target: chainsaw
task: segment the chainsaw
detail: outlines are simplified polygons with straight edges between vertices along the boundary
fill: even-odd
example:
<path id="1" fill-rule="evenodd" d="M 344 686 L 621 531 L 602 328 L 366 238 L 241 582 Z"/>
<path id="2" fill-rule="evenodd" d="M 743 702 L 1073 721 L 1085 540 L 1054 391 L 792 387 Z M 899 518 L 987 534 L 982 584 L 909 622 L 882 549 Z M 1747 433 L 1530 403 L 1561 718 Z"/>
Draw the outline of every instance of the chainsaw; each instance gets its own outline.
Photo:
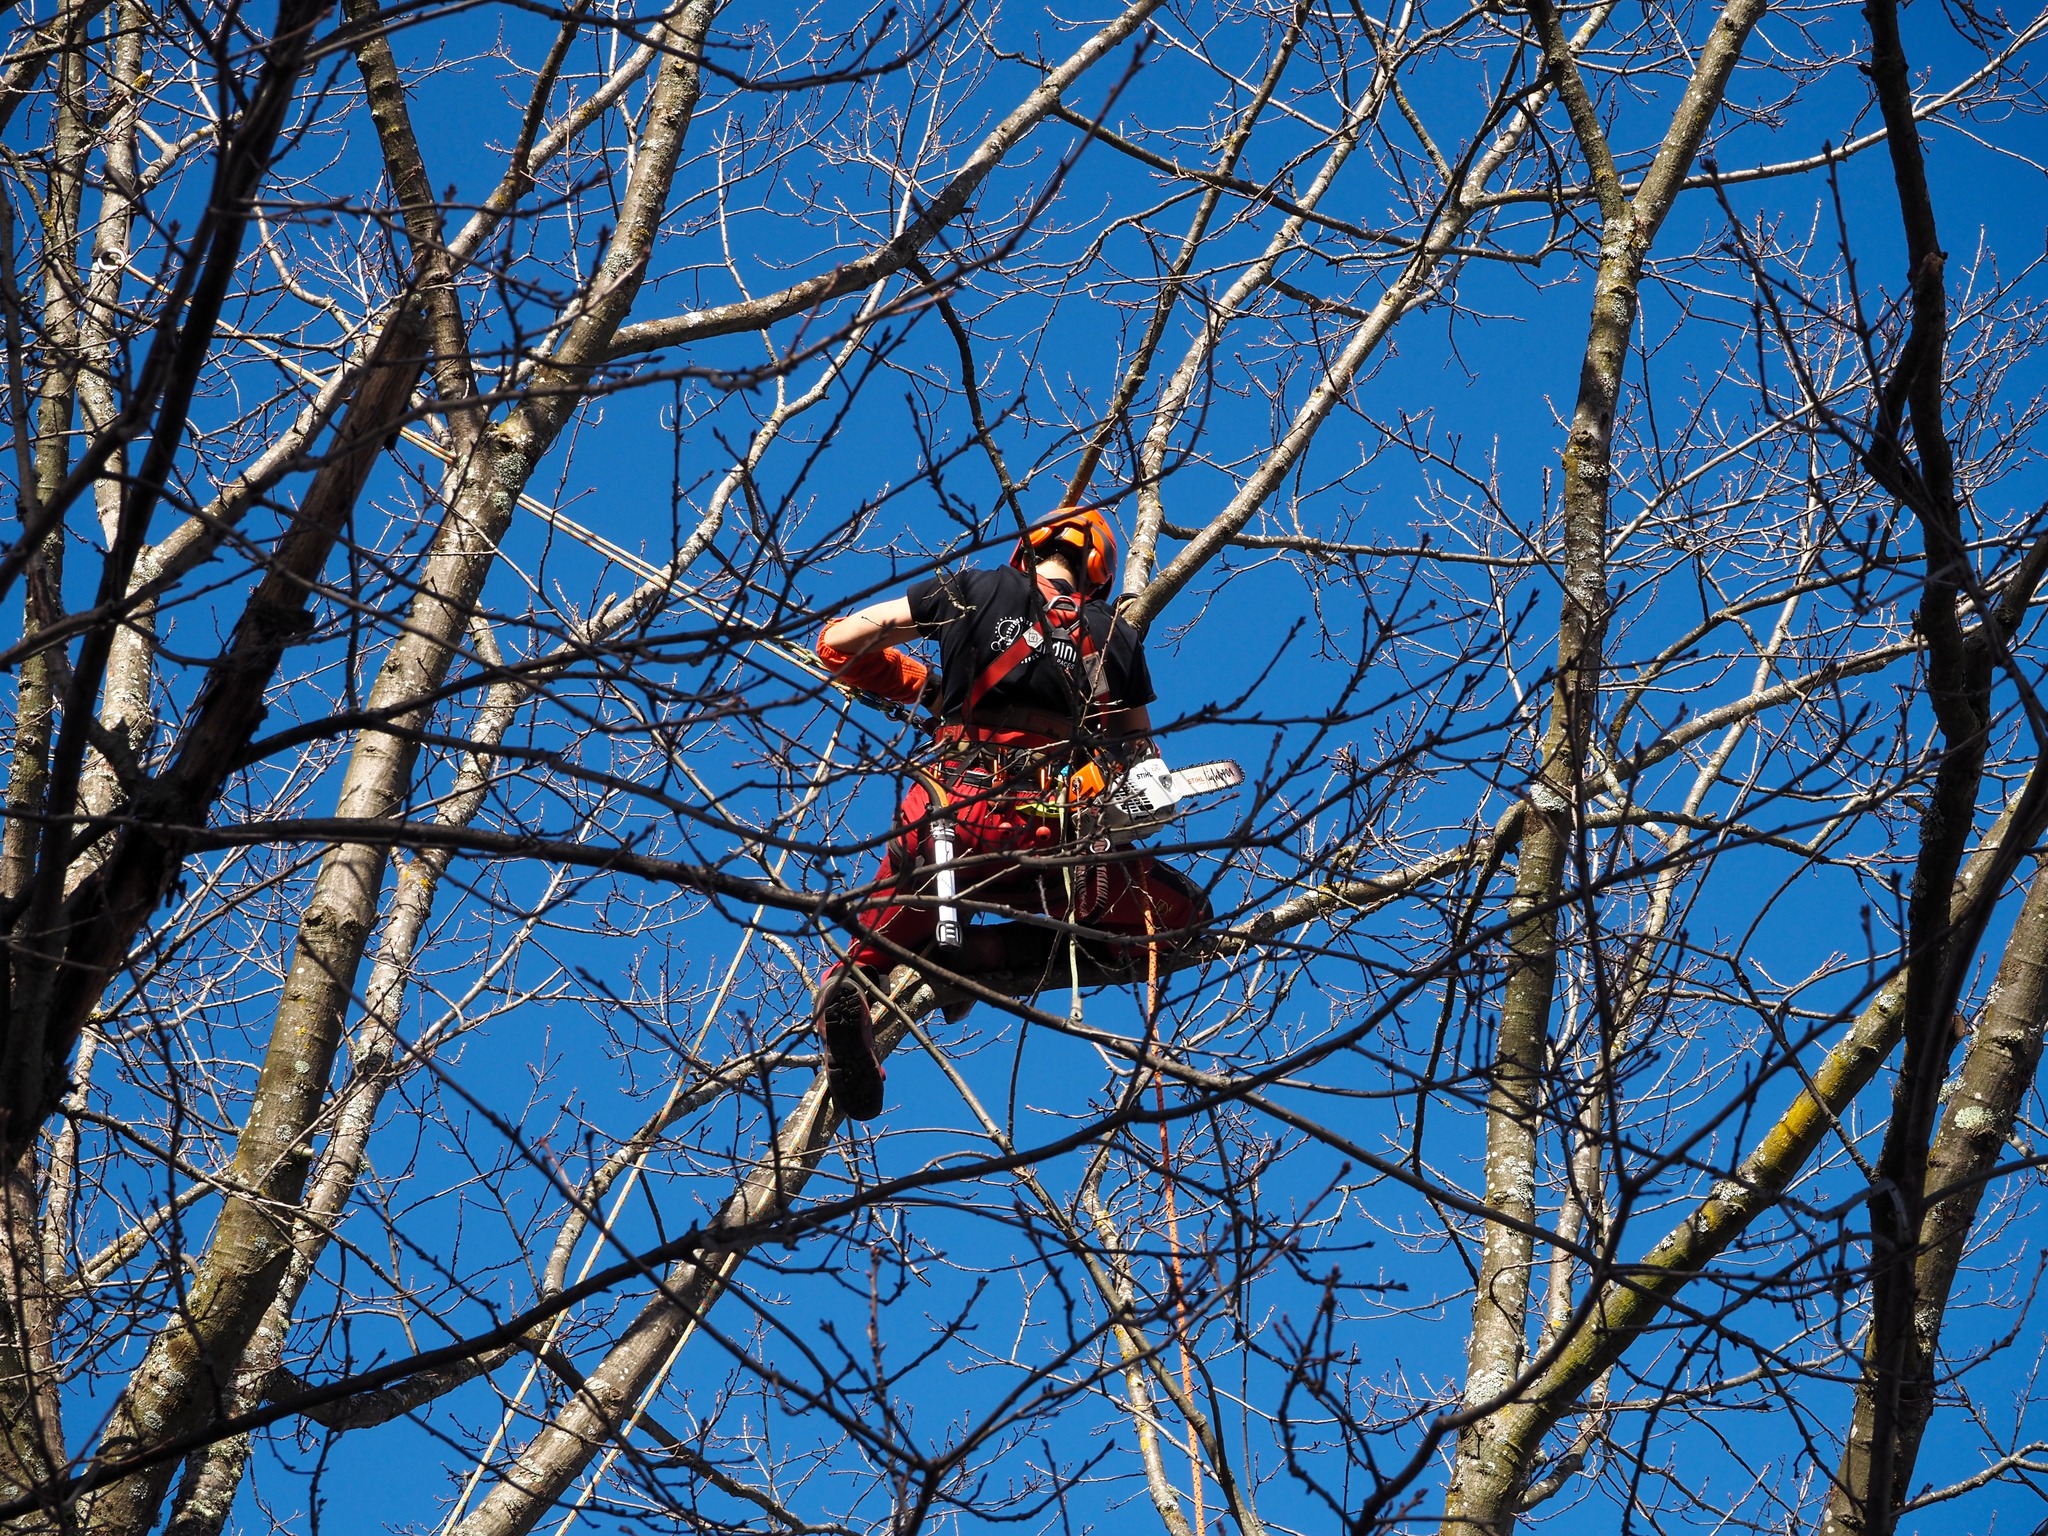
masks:
<path id="1" fill-rule="evenodd" d="M 1100 770 L 1093 763 L 1066 777 L 1062 790 L 1068 807 L 1085 805 L 1096 822 L 1100 851 L 1107 852 L 1109 846 L 1127 846 L 1167 828 L 1189 808 L 1189 801 L 1234 790 L 1244 783 L 1244 770 L 1233 760 L 1217 760 L 1172 771 L 1146 785 L 1127 774 L 1112 787 L 1105 787 Z M 931 825 L 931 852 L 935 870 L 938 911 L 937 944 L 943 949 L 957 949 L 964 939 L 957 905 L 952 825 L 942 817 Z"/>
<path id="2" fill-rule="evenodd" d="M 1243 784 L 1245 776 L 1241 766 L 1229 759 L 1192 765 L 1169 773 L 1164 777 L 1165 794 L 1156 799 L 1128 775 L 1093 800 L 1093 808 L 1103 817 L 1102 832 L 1116 845 L 1125 846 L 1152 835 L 1172 824 L 1188 807 L 1190 800 L 1230 792 Z"/>

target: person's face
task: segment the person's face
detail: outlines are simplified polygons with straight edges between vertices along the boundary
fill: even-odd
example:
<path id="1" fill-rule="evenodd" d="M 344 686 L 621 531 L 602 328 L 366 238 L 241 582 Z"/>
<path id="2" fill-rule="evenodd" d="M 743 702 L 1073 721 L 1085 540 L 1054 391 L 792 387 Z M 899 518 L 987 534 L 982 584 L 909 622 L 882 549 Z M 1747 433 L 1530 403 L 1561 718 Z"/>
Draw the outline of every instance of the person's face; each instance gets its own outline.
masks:
<path id="1" fill-rule="evenodd" d="M 1048 578 L 1057 576 L 1077 586 L 1082 585 L 1085 560 L 1083 550 L 1074 543 L 1062 540 L 1046 548 L 1038 559 L 1037 568 L 1039 574 Z"/>

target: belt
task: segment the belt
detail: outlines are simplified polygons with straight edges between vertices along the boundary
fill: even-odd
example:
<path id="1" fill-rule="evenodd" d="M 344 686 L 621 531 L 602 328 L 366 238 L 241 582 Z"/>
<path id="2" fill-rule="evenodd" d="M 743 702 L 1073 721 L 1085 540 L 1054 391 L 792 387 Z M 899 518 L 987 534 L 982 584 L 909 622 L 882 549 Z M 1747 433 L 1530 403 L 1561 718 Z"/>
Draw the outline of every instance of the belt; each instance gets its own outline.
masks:
<path id="1" fill-rule="evenodd" d="M 950 722 L 940 725 L 933 735 L 939 742 L 968 742 L 988 745 L 1027 748 L 1044 748 L 1070 743 L 1074 736 L 1072 722 L 1064 717 L 1034 711 L 1012 710 L 980 715 L 972 723 Z"/>
<path id="2" fill-rule="evenodd" d="M 997 745 L 1014 745 L 1018 748 L 1051 748 L 1075 737 L 1075 724 L 1071 715 L 1057 715 L 1048 709 L 1024 709 L 1013 705 L 996 709 L 975 709 L 964 719 L 953 719 L 938 727 L 939 741 L 992 741 Z"/>

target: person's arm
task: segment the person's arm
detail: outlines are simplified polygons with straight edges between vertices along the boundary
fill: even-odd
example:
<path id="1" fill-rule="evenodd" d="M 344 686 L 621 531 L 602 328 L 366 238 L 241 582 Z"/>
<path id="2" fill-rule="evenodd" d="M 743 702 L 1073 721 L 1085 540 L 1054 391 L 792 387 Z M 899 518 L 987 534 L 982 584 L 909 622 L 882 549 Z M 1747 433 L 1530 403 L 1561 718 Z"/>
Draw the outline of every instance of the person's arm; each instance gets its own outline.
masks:
<path id="1" fill-rule="evenodd" d="M 908 596 L 903 596 L 876 603 L 854 614 L 829 621 L 819 635 L 820 646 L 834 649 L 849 660 L 877 649 L 913 638 L 917 633 Z"/>
<path id="2" fill-rule="evenodd" d="M 908 596 L 872 605 L 852 616 L 830 620 L 821 631 L 814 649 L 826 668 L 840 683 L 905 705 L 920 703 L 934 679 L 929 665 L 895 646 L 894 641 L 912 638 L 917 632 Z"/>

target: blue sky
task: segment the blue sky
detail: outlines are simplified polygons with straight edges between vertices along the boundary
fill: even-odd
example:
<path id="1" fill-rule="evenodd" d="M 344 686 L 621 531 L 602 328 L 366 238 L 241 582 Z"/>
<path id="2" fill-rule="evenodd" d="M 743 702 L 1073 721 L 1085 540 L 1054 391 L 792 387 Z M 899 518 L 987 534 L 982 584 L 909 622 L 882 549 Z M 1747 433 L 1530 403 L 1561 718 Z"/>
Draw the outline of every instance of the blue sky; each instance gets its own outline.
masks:
<path id="1" fill-rule="evenodd" d="M 1219 906 L 1257 905 L 1347 825 L 1413 844 L 1492 818 L 1526 774 L 1499 746 L 1516 714 L 1515 687 L 1538 691 L 1554 643 L 1555 589 L 1541 578 L 1515 588 L 1477 690 L 1456 710 L 1409 696 L 1434 647 L 1482 632 L 1472 568 L 1444 565 L 1396 601 L 1392 562 L 1370 560 L 1312 587 L 1299 567 L 1237 557 L 1214 600 L 1191 590 L 1164 617 L 1151 640 L 1170 757 L 1234 756 L 1253 770 L 1256 791 L 1193 819 L 1190 840 L 1272 830 L 1332 771 L 1323 765 L 1340 745 L 1375 765 L 1423 719 L 1465 737 L 1395 802 L 1349 803 L 1288 832 L 1268 858 L 1271 875 L 1236 861 L 1219 873 Z M 1472 527 L 1443 466 L 1391 448 L 1383 437 L 1405 421 L 1499 490 L 1506 528 L 1542 527 L 1576 382 L 1590 294 L 1584 233 L 1535 267 L 1470 262 L 1459 272 L 1459 309 L 1414 313 L 1267 513 L 1367 545 L 1410 543 Z M 539 993 L 480 1026 L 450 1059 L 449 1077 L 575 1169 L 574 1115 L 621 1134 L 660 1092 L 667 1042 L 709 1025 L 712 1051 L 773 1037 L 802 997 L 757 939 L 742 964 L 742 982 L 715 1019 L 706 1017 L 740 937 L 733 916 L 696 900 L 595 881 L 559 928 L 542 928 L 513 974 Z M 1300 1221 L 1300 1247 L 1276 1257 L 1244 1303 L 1269 1342 L 1312 1317 L 1331 1270 L 1358 1289 L 1345 1292 L 1338 1364 L 1373 1390 L 1455 1390 L 1469 1308 L 1462 1269 L 1413 1198 L 1274 1132 L 1287 1152 L 1260 1186 L 1269 1212 Z M 759 506 L 795 546 L 822 545 L 857 506 L 881 503 L 850 548 L 763 580 L 791 598 L 755 619 L 826 615 L 854 595 L 891 590 L 966 532 L 920 475 L 912 402 L 958 357 L 930 311 L 890 322 L 885 364 L 839 414 L 814 463 L 802 440 L 780 446 L 762 465 Z M 1028 418 L 1114 387 L 1114 301 L 1129 300 L 1153 256 L 1131 229 L 1053 300 L 1042 287 L 1087 241 L 1152 195 L 1147 177 L 1099 145 L 1080 158 L 1040 240 L 958 297 L 989 368 L 983 397 L 997 405 L 1023 394 Z M 1033 1248 L 994 1182 L 887 1211 L 855 1233 L 906 1253 L 888 1306 L 908 1350 L 924 1321 L 968 1305 L 979 1329 L 960 1349 L 916 1370 L 898 1394 L 936 1444 L 1011 1383 L 976 1353 L 1064 1335 L 1057 1287 L 1027 1293 Z M 658 561 L 701 506 L 766 393 L 723 397 L 700 381 L 623 388 L 594 409 L 533 482 L 532 495 Z M 445 1241 L 459 1232 L 465 1273 L 488 1278 L 451 1317 L 469 1327 L 529 1297 L 553 1194 L 495 1128 L 444 1090 L 451 1125 L 380 1154 L 414 1176 L 405 1198 L 419 1201 L 399 1222 L 418 1247 L 391 1260 L 423 1293 L 454 1288 L 433 1271 Z M 1687 409 L 1703 407 L 1686 452 L 1740 434 L 1755 400 L 1726 386 L 1708 390 L 1730 357 L 1754 352 L 1749 287 L 1719 248 L 1727 222 L 1709 193 L 1687 193 L 1662 232 L 1658 278 L 1644 286 L 1645 359 L 1632 364 L 1660 418 L 1632 396 L 1625 431 L 1681 435 Z M 2009 281 L 2044 254 L 2038 116 L 1929 133 L 1938 217 L 1957 272 L 1983 252 Z M 436 183 L 480 196 L 517 114 L 483 46 L 496 37 L 527 57 L 548 24 L 513 10 L 468 12 L 403 34 L 402 53 L 458 59 L 413 98 Z M 459 1419 L 469 1429 L 494 1419 L 483 1388 L 452 1398 L 423 1427 L 405 1424 L 345 1437 L 331 1448 L 323 1488 L 330 1522 L 424 1529 L 454 1460 L 438 1434 Z M 813 157 L 743 187 L 735 220 L 740 276 L 757 292 L 821 261 L 856 220 L 829 221 L 836 205 L 874 222 L 888 201 L 857 169 Z M 1015 1102 L 1022 1140 L 1060 1136 L 1100 1098 L 1104 1070 L 1088 1046 L 983 1012 L 943 1033 L 962 1072 L 990 1102 Z M 1742 956 L 1767 988 L 1836 956 L 1841 973 L 1800 996 L 1817 1010 L 1841 1007 L 1866 982 L 1863 906 L 1871 901 L 1853 873 L 1831 875 L 1811 899 L 1791 889 L 1769 911 Z M 1302 968 L 1290 990 L 1269 999 L 1262 1050 L 1341 1025 L 1401 989 L 1413 936 L 1395 916 Z M 791 1359 L 866 1327 L 865 1259 L 818 1241 L 749 1264 L 764 1318 L 790 1331 L 770 1348 Z M 1398 1143 L 1407 1110 L 1385 1094 L 1427 1051 L 1439 994 L 1426 989 L 1396 1010 L 1364 1054 L 1328 1065 L 1304 1098 L 1360 1143 Z M 1284 351 L 1260 326 L 1233 337 L 1205 420 L 1203 449 L 1222 459 L 1257 453 L 1299 397 L 1313 361 L 1298 326 Z M 1764 114 L 1718 147 L 1724 169 L 1815 151 L 1867 126 L 1866 84 L 1838 67 L 1778 105 L 1782 79 L 1742 72 L 1730 100 Z M 722 1198 L 731 1150 L 758 1134 L 755 1109 L 712 1111 L 621 1216 L 621 1236 L 647 1241 L 698 1219 Z M 870 1144 L 864 1176 L 891 1176 L 976 1144 L 937 1068 L 907 1053 L 894 1061 L 889 1114 Z M 493 599 L 508 611 L 532 605 L 539 630 L 628 579 L 536 520 L 522 519 Z M 1639 1135 L 1678 1136 L 1721 1112 L 1752 1065 L 1730 1042 L 1756 1039 L 1755 1019 L 1724 1021 L 1718 1034 L 1696 1000 L 1642 1071 L 1701 1072 L 1705 1087 Z M 1710 1502 L 1746 1498 L 1750 1466 L 1791 1449 L 1783 1407 L 1755 1397 L 1728 1411 L 1717 1441 L 1698 1426 L 1675 1441 L 1683 1481 Z M 1099 1401 L 1072 1408 L 1042 1454 L 1078 1468 L 1113 1439 L 1121 1445 L 1071 1511 L 1074 1529 L 1149 1518 L 1136 1482 L 1127 1426 Z M 478 893 L 444 916 L 432 964 L 443 997 L 460 994 L 515 927 L 490 898 L 531 896 L 541 875 L 465 868 Z M 1848 161 L 1839 183 L 1863 283 L 1895 293 L 1901 259 L 1888 171 L 1880 149 Z M 1790 247 L 1812 236 L 1817 284 L 1832 263 L 1832 214 L 1818 177 L 1730 190 L 1744 222 Z M 1744 931 L 1791 864 L 1758 849 L 1734 859 L 1687 916 L 1703 947 Z M 1208 110 L 1183 56 L 1161 48 L 1133 78 L 1108 120 L 1132 131 L 1199 122 Z M 720 809 L 745 816 L 788 798 L 743 743 L 706 726 L 690 759 Z M 668 238 L 656 268 L 673 275 L 643 298 L 643 314 L 733 297 L 714 228 Z M 1639 657 L 1684 632 L 1706 598 L 1687 601 L 1675 577 L 1620 599 L 1617 650 Z M 1767 16 L 1751 56 L 1854 49 L 1858 15 L 1848 7 Z M 711 1415 L 729 1368 L 709 1338 L 688 1352 L 659 1412 L 677 1430 Z M 1046 466 L 1028 496 L 1049 507 L 1072 444 L 1047 426 L 1006 418 L 995 435 L 1015 472 Z M 321 1368 L 406 1347 L 386 1297 L 319 1337 Z M 990 181 L 982 206 L 992 215 L 1040 186 L 1066 130 L 1044 129 Z M 1454 68 L 1417 78 L 1413 106 L 1427 122 L 1469 122 L 1480 75 Z M 1233 469 L 1194 464 L 1173 475 L 1169 518 L 1199 525 L 1229 497 Z M 842 846 L 881 828 L 893 786 L 883 773 L 823 807 Z M 1478 1120 L 1438 1110 L 1426 1147 L 1447 1179 L 1477 1180 Z M 1915 66 L 1947 82 L 1972 65 L 1930 6 L 1907 13 Z M 2028 1403 L 2039 1330 L 2029 1329 L 1976 1382 L 1986 1401 Z M 1617 141 L 1639 147 L 1662 125 L 1674 91 L 1668 77 L 1631 79 Z M 990 535 L 1003 526 L 991 475 L 972 453 L 952 465 L 945 487 Z M 999 65 L 964 96 L 960 131 L 970 140 L 1025 87 L 1021 69 Z M 788 1437 L 791 1445 L 825 1433 L 772 1398 L 737 1397 L 721 1422 Z M 1367 225 L 1391 216 L 1386 179 L 1362 157 L 1332 199 L 1344 217 Z M 1638 1350 L 1631 1368 L 1737 1375 L 1748 1366 L 1736 1343 L 1682 1363 L 1678 1338 Z M 1219 1019 L 1244 981 L 1176 982 L 1171 1016 L 1187 1029 Z M 2039 467 L 2027 453 L 1998 486 L 1986 521 L 2016 523 L 2042 497 Z M 730 651 L 704 661 L 685 640 L 649 664 L 649 685 L 729 677 Z M 691 835 L 650 802 L 604 809 L 622 831 L 681 851 Z M 1820 1326 L 1810 1297 L 1729 1318 L 1731 1328 L 1786 1337 Z M 1941 1481 L 1975 1470 L 1976 1441 L 1938 1427 L 1922 1455 L 1923 1478 Z M 792 697 L 771 712 L 772 729 L 815 752 L 833 725 L 831 711 Z M 635 761 L 635 726 L 617 696 L 586 702 L 616 741 L 584 762 L 612 768 Z M 2030 1529 L 2040 1511 L 2020 1495 L 1996 1493 L 1967 1508 L 1970 1530 Z M 1378 278 L 1304 258 L 1297 280 L 1317 291 L 1369 303 Z M 1302 1490 L 1278 1479 L 1267 1518 L 1300 1529 L 1326 1529 L 1330 1515 Z M 1260 136 L 1244 172 L 1263 177 L 1313 141 L 1295 124 Z M 371 145 L 327 145 L 324 186 L 371 185 Z M 560 783 L 505 809 L 555 827 L 586 810 Z M 1651 1189 L 1632 1252 L 1666 1227 L 1695 1179 Z M 1006 44 L 1068 46 L 1039 15 L 1011 10 L 996 23 Z M 2014 1326 L 2010 1309 L 1968 1311 L 1953 1322 L 1952 1343 L 1987 1342 Z M 1370 644 L 1374 663 L 1342 729 L 1316 725 Z M 1592 1485 L 1567 1519 L 1626 1529 L 1611 1483 Z M 696 142 L 706 146 L 760 104 L 717 99 L 700 112 Z M 682 360 L 745 367 L 763 355 L 757 337 L 706 344 Z M 792 876 L 845 883 L 871 867 L 871 855 L 799 861 Z M 797 1502 L 837 1509 L 853 1461 L 824 1466 Z M 1255 249 L 1277 219 L 1267 212 L 1217 239 L 1218 264 Z M 1136 1032 L 1131 999 L 1104 992 L 1087 1002 L 1090 1024 Z M 1281 1373 L 1270 1361 L 1245 1366 L 1236 1385 L 1270 1407 Z M 1840 1424 L 1845 1395 L 1822 1381 L 1803 1399 L 1823 1429 Z M 1701 1149 L 1702 1162 L 1723 1164 L 1757 1120 L 1730 1121 Z M 1630 445 L 1617 521 L 1651 475 L 1650 457 Z M 1803 1194 L 1813 1207 L 1853 1188 L 1853 1169 L 1836 1166 Z M 957 400 L 937 410 L 937 443 L 959 447 L 968 430 Z M 2020 360 L 2001 387 L 2022 403 L 2039 387 L 2040 364 Z M 304 1490 L 260 1465 L 257 1489 L 297 1510 Z M 1218 43 L 1251 67 L 1262 30 L 1225 28 Z M 739 560 L 753 547 L 745 517 L 735 516 L 720 549 Z M 1294 753 L 1318 764 L 1282 786 L 1263 774 Z M 1880 717 L 1897 708 L 1888 675 L 1869 684 L 1867 704 Z M 1241 1455 L 1269 1471 L 1279 1454 L 1254 1430 Z M 386 509 L 406 502 L 396 476 L 381 475 L 372 492 Z M 1793 1091 L 1782 1069 L 1757 1097 L 1762 1113 Z M 1453 1042 L 1467 1058 L 1483 1057 L 1484 1018 Z M 569 740 L 558 716 L 531 728 L 534 745 Z M 604 1330 L 596 1322 L 571 1345 L 587 1368 Z M 1674 1508 L 1667 1528 L 1710 1530 L 1706 1515 Z M 539 227 L 543 255 L 570 238 L 560 220 Z M 250 1530 L 268 1518 L 246 1489 L 238 1516 Z M 1811 813 L 1781 800 L 1767 814 L 1798 827 Z M 1069 1191 L 1077 1154 L 1042 1170 Z M 583 242 L 604 226 L 603 208 L 580 209 Z M 1126 1209 L 1151 1209 L 1157 1192 L 1133 1183 Z M 803 206 L 816 216 L 768 217 L 757 205 Z M 1004 1475 L 1022 1476 L 1038 1450 L 1018 1449 Z M 1093 110 L 1111 71 L 1076 93 Z M 334 775 L 308 779 L 312 815 Z M 1400 1435 L 1374 1451 L 1397 1463 L 1407 1452 Z M 262 1027 L 267 1000 L 246 1005 L 246 1028 Z M 803 421 L 819 434 L 843 397 Z M 303 1469 L 308 1455 L 273 1447 L 266 1454 Z M 415 1027 L 433 1022 L 440 1004 L 414 1004 Z M 338 628 L 318 659 L 343 660 Z M 1222 720 L 1176 723 L 1217 704 Z"/>

